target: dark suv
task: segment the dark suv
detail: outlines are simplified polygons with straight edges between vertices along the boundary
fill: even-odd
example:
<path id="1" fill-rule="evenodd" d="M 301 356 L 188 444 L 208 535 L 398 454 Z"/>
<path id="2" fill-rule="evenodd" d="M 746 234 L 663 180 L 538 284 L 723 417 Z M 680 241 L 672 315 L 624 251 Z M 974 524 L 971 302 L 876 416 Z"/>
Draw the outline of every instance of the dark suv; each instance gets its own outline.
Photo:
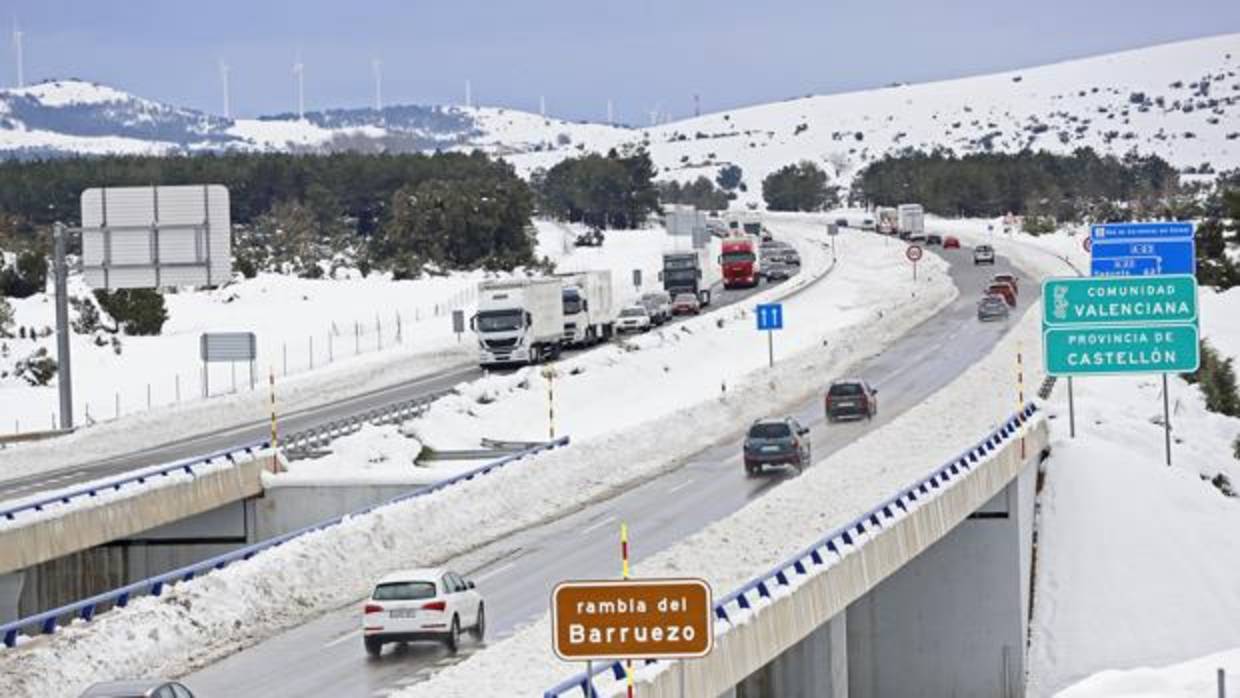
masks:
<path id="1" fill-rule="evenodd" d="M 860 379 L 850 379 L 833 382 L 827 391 L 824 402 L 825 413 L 828 421 L 835 421 L 841 418 L 852 417 L 871 419 L 877 412 L 877 405 L 876 390 L 865 381 Z"/>
<path id="2" fill-rule="evenodd" d="M 758 475 L 766 465 L 794 465 L 800 473 L 811 461 L 811 448 L 808 429 L 791 417 L 758 420 L 752 424 L 744 441 L 743 452 L 745 470 L 748 475 Z"/>

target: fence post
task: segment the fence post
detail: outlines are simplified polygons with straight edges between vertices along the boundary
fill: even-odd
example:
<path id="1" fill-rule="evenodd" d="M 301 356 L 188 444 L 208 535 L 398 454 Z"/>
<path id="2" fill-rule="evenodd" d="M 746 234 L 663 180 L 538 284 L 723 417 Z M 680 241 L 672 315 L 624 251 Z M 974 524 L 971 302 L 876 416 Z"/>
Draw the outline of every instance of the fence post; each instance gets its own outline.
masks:
<path id="1" fill-rule="evenodd" d="M 377 350 L 381 351 L 383 347 L 382 342 L 382 331 L 380 315 L 376 312 L 376 321 L 377 343 Z"/>
<path id="2" fill-rule="evenodd" d="M 180 377 L 178 372 L 175 377 L 175 402 L 179 404 L 181 397 L 181 390 Z"/>
<path id="3" fill-rule="evenodd" d="M 329 330 L 327 337 L 327 342 L 329 358 L 329 363 L 334 362 L 334 350 L 333 333 Z"/>
<path id="4" fill-rule="evenodd" d="M 1217 668 L 1217 680 L 1218 698 L 1226 698 L 1225 670 L 1222 668 Z"/>
<path id="5" fill-rule="evenodd" d="M 282 343 L 282 367 L 283 365 L 282 373 L 284 377 L 288 377 L 288 357 L 287 342 Z"/>
<path id="6" fill-rule="evenodd" d="M 403 329 L 402 324 L 402 320 L 399 311 L 396 311 L 395 315 L 396 319 L 396 341 L 399 345 L 403 340 L 402 331 Z"/>
<path id="7" fill-rule="evenodd" d="M 119 418 L 120 414 L 120 399 L 119 390 L 115 394 L 115 418 Z"/>
<path id="8" fill-rule="evenodd" d="M 308 338 L 309 346 L 309 369 L 312 370 L 314 369 L 314 348 L 313 337 L 311 334 Z"/>
<path id="9" fill-rule="evenodd" d="M 150 410 L 152 406 L 152 397 L 151 384 L 148 382 L 146 386 L 146 395 L 147 409 Z"/>
<path id="10" fill-rule="evenodd" d="M 360 354 L 360 323 L 357 321 L 355 321 L 355 355 Z"/>

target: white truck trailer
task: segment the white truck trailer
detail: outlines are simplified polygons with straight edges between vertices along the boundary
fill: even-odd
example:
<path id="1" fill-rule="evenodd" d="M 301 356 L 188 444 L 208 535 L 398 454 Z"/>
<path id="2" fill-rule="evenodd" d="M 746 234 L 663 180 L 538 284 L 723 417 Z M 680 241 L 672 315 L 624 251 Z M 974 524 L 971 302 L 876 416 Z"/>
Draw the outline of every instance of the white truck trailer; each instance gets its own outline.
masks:
<path id="1" fill-rule="evenodd" d="M 924 221 L 924 208 L 918 204 L 901 204 L 898 208 L 898 226 L 901 237 L 911 240 L 924 240 L 925 236 Z"/>
<path id="2" fill-rule="evenodd" d="M 559 274 L 555 275 L 562 281 L 563 317 L 563 337 L 566 344 L 577 346 L 590 346 L 610 338 L 619 312 L 615 298 L 610 269 Z"/>
<path id="3" fill-rule="evenodd" d="M 535 279 L 491 280 L 479 282 L 478 312 L 471 318 L 471 327 L 476 334 L 480 345 L 480 364 L 483 368 L 508 364 L 536 364 L 560 354 L 564 335 L 562 280 L 557 278 Z"/>

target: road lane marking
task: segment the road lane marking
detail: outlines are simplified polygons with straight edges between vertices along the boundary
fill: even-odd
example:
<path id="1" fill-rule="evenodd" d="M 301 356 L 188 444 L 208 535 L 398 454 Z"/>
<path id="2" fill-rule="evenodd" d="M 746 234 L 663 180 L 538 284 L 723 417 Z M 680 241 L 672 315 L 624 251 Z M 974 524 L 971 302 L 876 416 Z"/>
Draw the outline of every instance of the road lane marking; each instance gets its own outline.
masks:
<path id="1" fill-rule="evenodd" d="M 581 530 L 583 535 L 591 533 L 591 532 L 611 523 L 617 520 L 613 514 Z"/>
<path id="2" fill-rule="evenodd" d="M 362 634 L 362 630 L 359 628 L 328 642 L 324 646 L 324 648 L 330 648 L 357 637 Z"/>
<path id="3" fill-rule="evenodd" d="M 683 482 L 667 490 L 668 494 L 674 493 L 693 483 L 695 480 L 695 478 L 689 478 Z"/>
<path id="4" fill-rule="evenodd" d="M 479 575 L 472 575 L 473 581 L 478 582 L 484 581 L 516 565 L 516 561 L 512 561 Z"/>

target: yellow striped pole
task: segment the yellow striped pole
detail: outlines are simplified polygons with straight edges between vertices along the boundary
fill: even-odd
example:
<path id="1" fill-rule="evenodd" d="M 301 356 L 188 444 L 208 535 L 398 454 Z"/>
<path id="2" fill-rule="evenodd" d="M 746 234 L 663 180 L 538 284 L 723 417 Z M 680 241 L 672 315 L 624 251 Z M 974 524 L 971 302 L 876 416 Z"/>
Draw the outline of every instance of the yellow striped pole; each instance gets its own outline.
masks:
<path id="1" fill-rule="evenodd" d="M 621 521 L 621 545 L 622 567 L 622 578 L 627 581 L 630 577 L 630 573 L 627 524 Z M 634 698 L 634 684 L 632 664 L 632 660 L 626 660 L 626 669 L 627 698 Z"/>
<path id="2" fill-rule="evenodd" d="M 274 373 L 274 369 L 269 368 L 269 398 L 270 410 L 271 444 L 272 451 L 271 462 L 271 473 L 279 473 L 278 450 L 278 441 L 277 418 Z"/>

